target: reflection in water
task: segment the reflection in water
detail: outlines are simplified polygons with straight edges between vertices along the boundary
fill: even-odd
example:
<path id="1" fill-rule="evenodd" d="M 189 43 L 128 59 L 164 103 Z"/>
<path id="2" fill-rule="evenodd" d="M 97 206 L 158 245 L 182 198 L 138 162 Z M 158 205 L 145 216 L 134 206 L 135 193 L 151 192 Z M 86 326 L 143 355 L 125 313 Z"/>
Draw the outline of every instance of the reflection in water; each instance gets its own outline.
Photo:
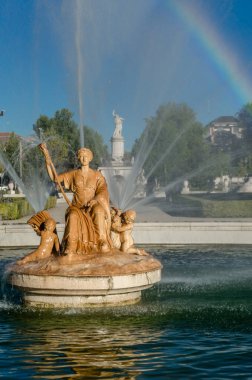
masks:
<path id="1" fill-rule="evenodd" d="M 35 313 L 34 317 L 38 318 L 37 320 L 29 321 L 29 329 L 25 323 L 25 329 L 23 330 L 22 326 L 16 331 L 18 340 L 19 335 L 25 337 L 25 341 L 21 339 L 22 344 L 15 346 L 15 357 L 21 359 L 23 368 L 33 366 L 33 371 L 38 374 L 43 375 L 43 379 L 49 379 L 56 375 L 62 378 L 67 375 L 70 379 L 81 378 L 86 378 L 98 376 L 100 378 L 112 378 L 117 374 L 120 378 L 135 379 L 141 372 L 139 368 L 144 368 L 145 364 L 154 358 L 151 348 L 145 352 L 138 353 L 140 347 L 154 347 L 157 340 L 159 340 L 161 332 L 154 329 L 145 328 L 141 325 L 137 326 L 120 323 L 111 324 L 105 321 L 103 325 L 99 322 L 93 323 L 89 321 L 86 327 L 85 324 L 86 318 L 79 314 L 73 315 L 67 318 L 63 315 L 61 316 L 51 315 L 53 323 L 48 320 L 49 314 L 45 319 Z"/>
<path id="2" fill-rule="evenodd" d="M 7 379 L 25 378 L 54 379 L 144 379 L 191 378 L 195 379 L 210 378 L 249 378 L 252 372 L 250 356 L 252 321 L 252 253 L 250 247 L 178 247 L 161 248 L 155 247 L 155 256 L 164 264 L 161 283 L 143 293 L 142 301 L 136 305 L 103 309 L 67 310 L 35 310 L 21 306 L 13 290 L 2 286 L 2 292 L 0 299 L 0 376 Z M 0 270 L 4 284 L 4 266 L 18 256 L 22 256 L 25 252 L 16 253 L 12 251 L 4 253 L 0 251 Z"/>

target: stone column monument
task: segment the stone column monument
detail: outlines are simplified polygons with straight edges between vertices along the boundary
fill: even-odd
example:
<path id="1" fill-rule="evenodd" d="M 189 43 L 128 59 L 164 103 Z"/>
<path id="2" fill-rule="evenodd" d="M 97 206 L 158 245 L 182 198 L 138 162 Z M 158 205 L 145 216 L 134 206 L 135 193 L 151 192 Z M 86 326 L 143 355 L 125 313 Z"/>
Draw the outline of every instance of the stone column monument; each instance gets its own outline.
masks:
<path id="1" fill-rule="evenodd" d="M 122 135 L 122 124 L 124 119 L 117 114 L 116 114 L 114 110 L 112 114 L 114 118 L 115 128 L 113 135 L 111 139 L 111 145 L 112 159 L 112 163 L 114 162 L 123 164 L 124 150 L 124 139 Z"/>

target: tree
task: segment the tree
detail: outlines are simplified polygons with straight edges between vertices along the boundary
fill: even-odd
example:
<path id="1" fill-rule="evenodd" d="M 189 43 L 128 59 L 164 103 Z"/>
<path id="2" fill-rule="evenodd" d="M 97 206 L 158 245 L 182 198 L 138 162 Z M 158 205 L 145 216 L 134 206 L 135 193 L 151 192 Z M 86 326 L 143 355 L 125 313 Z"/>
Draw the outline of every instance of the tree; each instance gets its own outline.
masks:
<path id="1" fill-rule="evenodd" d="M 6 142 L 4 144 L 2 148 L 5 156 L 10 163 L 14 168 L 17 168 L 19 163 L 19 147 L 20 139 L 13 131 L 10 135 L 10 136 Z"/>
<path id="2" fill-rule="evenodd" d="M 252 103 L 246 103 L 237 114 L 239 122 L 239 126 L 244 129 L 243 136 L 240 146 L 240 152 L 239 159 L 237 163 L 238 170 L 241 170 L 242 173 L 246 172 L 247 175 L 252 173 L 252 152 L 251 154 L 252 148 Z"/>
<path id="3" fill-rule="evenodd" d="M 241 128 L 242 126 L 245 130 L 245 134 L 251 138 L 252 136 L 252 103 L 246 103 L 248 104 L 244 105 L 238 113 L 237 115 Z"/>
<path id="4" fill-rule="evenodd" d="M 146 120 L 147 125 L 144 131 L 140 137 L 135 143 L 132 150 L 133 157 L 141 156 L 140 161 L 144 163 L 145 174 L 149 181 L 154 183 L 154 180 L 165 186 L 173 182 L 177 184 L 187 178 L 192 178 L 193 176 L 200 175 L 200 168 L 201 164 L 203 173 L 208 151 L 207 145 L 204 140 L 203 135 L 204 130 L 202 124 L 196 120 L 194 112 L 185 104 L 179 104 L 169 103 L 159 107 L 155 116 Z"/>
<path id="5" fill-rule="evenodd" d="M 48 148 L 52 155 L 53 160 L 56 167 L 60 172 L 77 166 L 77 160 L 76 153 L 80 146 L 79 129 L 76 122 L 73 119 L 73 113 L 64 107 L 63 109 L 56 111 L 53 117 L 49 119 L 46 115 L 41 115 L 34 125 L 34 130 L 38 136 L 47 142 Z M 91 166 L 95 167 L 101 164 L 102 159 L 108 155 L 106 146 L 104 145 L 102 136 L 92 129 L 84 126 L 85 146 L 90 148 L 94 154 L 94 159 Z"/>
<path id="6" fill-rule="evenodd" d="M 90 149 L 93 153 L 94 157 L 91 163 L 90 162 L 90 166 L 96 168 L 102 164 L 102 163 L 107 161 L 109 156 L 107 146 L 104 144 L 102 136 L 91 128 L 85 126 L 84 129 L 85 142 L 85 146 Z"/>

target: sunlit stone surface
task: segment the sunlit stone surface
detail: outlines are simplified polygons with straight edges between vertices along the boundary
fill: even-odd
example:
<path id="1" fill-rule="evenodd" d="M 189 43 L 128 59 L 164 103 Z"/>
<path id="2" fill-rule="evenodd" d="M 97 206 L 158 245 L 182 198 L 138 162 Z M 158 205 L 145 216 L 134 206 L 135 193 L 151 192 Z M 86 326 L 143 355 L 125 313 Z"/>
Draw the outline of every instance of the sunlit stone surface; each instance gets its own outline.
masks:
<path id="1" fill-rule="evenodd" d="M 130 304 L 138 302 L 141 297 L 141 291 L 150 287 L 161 279 L 161 265 L 159 261 L 155 259 L 150 255 L 145 256 L 141 256 L 130 254 L 123 254 L 119 251 L 115 251 L 110 253 L 101 255 L 88 255 L 84 260 L 78 257 L 69 264 L 67 257 L 57 258 L 53 257 L 19 266 L 15 264 L 10 267 L 11 273 L 9 279 L 9 283 L 22 290 L 24 303 L 31 306 L 60 308 L 73 307 L 104 306 Z"/>

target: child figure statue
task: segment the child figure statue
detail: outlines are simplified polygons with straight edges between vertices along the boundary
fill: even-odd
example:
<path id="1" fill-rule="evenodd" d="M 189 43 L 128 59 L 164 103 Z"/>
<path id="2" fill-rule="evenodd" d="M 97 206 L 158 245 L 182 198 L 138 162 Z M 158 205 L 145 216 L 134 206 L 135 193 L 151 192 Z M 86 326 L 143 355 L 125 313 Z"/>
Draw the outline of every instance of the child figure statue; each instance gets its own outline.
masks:
<path id="1" fill-rule="evenodd" d="M 110 235 L 113 245 L 114 248 L 120 249 L 121 245 L 120 232 L 117 231 L 117 228 L 122 226 L 122 222 L 121 218 L 122 210 L 115 208 L 117 207 L 112 207 L 111 210 L 111 228 Z"/>
<path id="2" fill-rule="evenodd" d="M 123 252 L 127 253 L 131 253 L 139 255 L 148 255 L 143 249 L 139 249 L 134 246 L 134 241 L 132 236 L 132 232 L 136 215 L 136 212 L 133 210 L 127 210 L 121 214 L 121 219 L 120 223 L 117 217 L 116 222 L 112 223 L 111 227 L 112 231 L 114 231 L 118 233 L 120 233 L 120 240 L 121 244 L 120 249 Z"/>
<path id="3" fill-rule="evenodd" d="M 28 262 L 35 261 L 49 257 L 52 253 L 54 251 L 58 254 L 60 250 L 60 246 L 58 237 L 56 233 L 54 232 L 56 227 L 56 223 L 54 219 L 50 218 L 49 218 L 45 220 L 44 225 L 44 229 L 40 232 L 41 238 L 40 244 L 38 248 L 34 251 L 29 254 L 22 259 L 16 262 L 20 265 L 28 263 Z"/>

